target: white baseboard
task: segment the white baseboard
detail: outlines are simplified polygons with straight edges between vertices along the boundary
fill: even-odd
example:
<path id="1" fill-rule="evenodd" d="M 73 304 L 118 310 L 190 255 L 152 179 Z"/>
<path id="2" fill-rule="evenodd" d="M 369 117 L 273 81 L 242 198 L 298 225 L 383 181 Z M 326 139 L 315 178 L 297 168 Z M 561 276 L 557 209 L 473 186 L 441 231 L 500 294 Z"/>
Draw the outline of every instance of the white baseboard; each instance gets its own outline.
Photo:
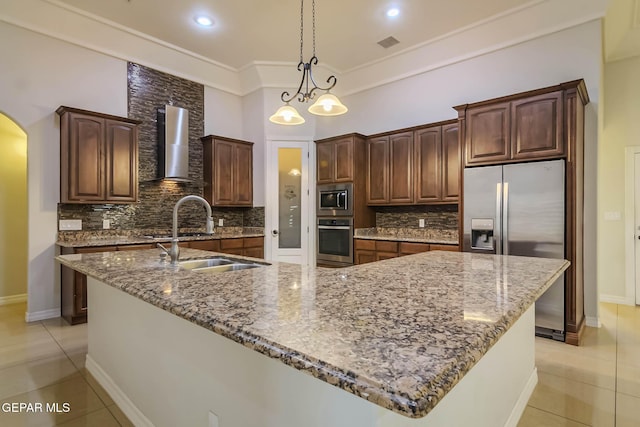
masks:
<path id="1" fill-rule="evenodd" d="M 602 325 L 599 318 L 597 317 L 590 316 L 586 316 L 586 326 L 600 328 Z"/>
<path id="2" fill-rule="evenodd" d="M 134 404 L 129 398 L 118 386 L 111 378 L 88 353 L 86 357 L 85 367 L 93 376 L 96 380 L 105 390 L 117 405 L 135 426 L 143 426 L 154 427 L 154 425 Z"/>
<path id="3" fill-rule="evenodd" d="M 534 368 L 525 387 L 522 391 L 506 423 L 505 422 L 505 427 L 516 427 L 518 424 L 534 390 L 537 384 L 538 380 L 537 372 L 537 368 Z"/>
<path id="4" fill-rule="evenodd" d="M 60 307 L 57 308 L 34 312 L 25 312 L 25 322 L 31 322 L 43 320 L 53 318 L 60 317 L 61 314 Z"/>
<path id="5" fill-rule="evenodd" d="M 0 297 L 0 306 L 26 302 L 27 300 L 27 294 L 19 294 L 15 295 L 8 296 L 2 297 Z"/>
<path id="6" fill-rule="evenodd" d="M 631 297 L 612 295 L 608 295 L 602 294 L 600 295 L 599 296 L 599 301 L 601 302 L 618 304 L 623 305 L 631 305 L 631 306 L 635 305 L 635 300 Z"/>

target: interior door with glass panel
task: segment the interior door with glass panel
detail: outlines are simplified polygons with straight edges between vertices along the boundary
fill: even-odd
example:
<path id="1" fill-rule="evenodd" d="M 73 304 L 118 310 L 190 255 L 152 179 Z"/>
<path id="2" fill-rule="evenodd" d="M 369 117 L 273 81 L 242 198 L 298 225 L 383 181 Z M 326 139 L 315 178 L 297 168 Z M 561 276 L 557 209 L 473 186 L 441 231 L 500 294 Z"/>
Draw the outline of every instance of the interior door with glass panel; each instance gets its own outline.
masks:
<path id="1" fill-rule="evenodd" d="M 272 185 L 268 185 L 267 192 L 267 203 L 270 207 L 270 213 L 266 233 L 271 240 L 271 260 L 276 261 L 307 264 L 309 259 L 308 249 L 309 245 L 308 225 L 309 217 L 308 164 L 308 143 L 292 141 L 270 141 L 271 156 L 268 167 L 272 170 L 271 177 Z"/>

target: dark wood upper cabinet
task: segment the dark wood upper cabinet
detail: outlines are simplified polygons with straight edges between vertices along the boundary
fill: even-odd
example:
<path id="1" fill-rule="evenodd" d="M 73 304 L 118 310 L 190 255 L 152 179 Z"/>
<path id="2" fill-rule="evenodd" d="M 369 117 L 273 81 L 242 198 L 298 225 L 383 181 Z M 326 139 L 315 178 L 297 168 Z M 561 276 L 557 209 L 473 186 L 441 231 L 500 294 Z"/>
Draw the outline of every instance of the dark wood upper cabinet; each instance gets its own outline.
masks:
<path id="1" fill-rule="evenodd" d="M 347 136 L 340 138 L 320 141 L 316 142 L 317 168 L 317 184 L 329 184 L 343 182 L 350 182 L 354 181 L 354 146 L 356 139 L 351 136 Z"/>
<path id="2" fill-rule="evenodd" d="M 508 102 L 502 104 L 485 106 L 472 109 L 467 112 L 467 120 L 466 153 L 466 161 L 468 165 L 479 163 L 495 162 L 499 162 L 510 159 L 511 155 L 511 135 L 509 126 L 510 124 L 509 116 L 510 112 L 510 106 Z"/>
<path id="3" fill-rule="evenodd" d="M 138 121 L 99 113 L 62 106 L 56 111 L 60 116 L 60 203 L 131 203 L 137 201 L 138 173 Z"/>
<path id="4" fill-rule="evenodd" d="M 416 182 L 416 203 L 425 203 L 441 201 L 442 197 L 442 150 L 441 127 L 436 126 L 418 130 L 415 133 Z"/>
<path id="5" fill-rule="evenodd" d="M 564 148 L 562 132 L 563 126 L 562 122 L 563 116 L 562 100 L 563 101 L 562 90 L 511 102 L 511 114 L 512 122 L 511 133 L 513 159 L 531 159 L 541 157 L 554 157 L 561 156 L 564 152 Z"/>
<path id="6" fill-rule="evenodd" d="M 444 202 L 458 202 L 460 194 L 461 155 L 459 136 L 459 127 L 458 123 L 455 123 L 442 126 L 442 189 L 441 200 Z"/>
<path id="7" fill-rule="evenodd" d="M 512 162 L 563 157 L 565 153 L 563 141 L 563 91 L 555 91 L 547 93 L 536 94 L 494 103 L 480 103 L 464 109 L 466 124 L 465 153 L 466 166 L 507 163 Z M 460 107 L 455 107 L 460 111 Z"/>
<path id="8" fill-rule="evenodd" d="M 106 164 L 107 172 L 106 199 L 112 201 L 131 201 L 136 199 L 138 170 L 137 149 L 137 129 L 135 125 L 110 120 L 106 120 L 106 125 L 107 137 L 105 146 L 106 148 Z"/>
<path id="9" fill-rule="evenodd" d="M 414 200 L 413 152 L 414 148 L 413 132 L 406 132 L 398 134 L 389 135 L 389 193 L 389 204 L 411 204 Z"/>
<path id="10" fill-rule="evenodd" d="M 389 160 L 390 156 L 389 151 L 389 139 L 386 135 L 385 137 L 372 138 L 367 141 L 366 178 L 366 203 L 370 205 L 384 204 L 388 204 L 389 200 Z"/>
<path id="11" fill-rule="evenodd" d="M 253 179 L 252 175 L 253 167 L 252 157 L 253 149 L 253 143 L 219 136 L 210 135 L 202 138 L 203 144 L 204 197 L 212 206 L 253 206 Z"/>
<path id="12" fill-rule="evenodd" d="M 395 134 L 373 137 L 367 140 L 367 171 L 366 188 L 368 205 L 391 205 L 412 204 L 414 199 L 413 154 L 413 132 L 402 132 Z"/>

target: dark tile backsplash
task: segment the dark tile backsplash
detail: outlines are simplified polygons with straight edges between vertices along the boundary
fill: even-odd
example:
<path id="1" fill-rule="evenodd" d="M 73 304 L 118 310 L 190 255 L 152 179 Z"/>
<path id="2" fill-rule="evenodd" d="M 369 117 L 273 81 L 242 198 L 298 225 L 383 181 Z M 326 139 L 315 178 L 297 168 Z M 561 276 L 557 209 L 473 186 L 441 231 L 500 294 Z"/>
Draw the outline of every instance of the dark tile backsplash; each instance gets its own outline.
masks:
<path id="1" fill-rule="evenodd" d="M 110 219 L 112 229 L 171 228 L 173 207 L 181 197 L 192 194 L 203 195 L 203 153 L 200 139 L 204 134 L 204 86 L 196 83 L 133 63 L 128 63 L 128 117 L 142 121 L 139 127 L 139 194 L 139 203 L 122 205 L 90 205 L 58 204 L 58 219 L 83 219 L 83 230 L 101 230 L 103 219 Z M 165 105 L 172 105 L 189 110 L 189 177 L 195 181 L 192 183 L 180 183 L 155 180 L 157 173 L 157 109 Z M 264 227 L 264 208 L 213 208 L 213 216 L 217 225 L 220 218 L 224 219 L 224 227 Z M 181 206 L 179 213 L 180 227 L 197 228 L 204 225 L 204 208 L 196 202 L 188 202 Z"/>
<path id="2" fill-rule="evenodd" d="M 381 228 L 419 228 L 419 219 L 425 219 L 425 228 L 440 230 L 449 230 L 453 231 L 458 229 L 458 205 L 421 205 L 419 206 L 404 206 L 382 207 L 376 207 L 376 227 Z"/>

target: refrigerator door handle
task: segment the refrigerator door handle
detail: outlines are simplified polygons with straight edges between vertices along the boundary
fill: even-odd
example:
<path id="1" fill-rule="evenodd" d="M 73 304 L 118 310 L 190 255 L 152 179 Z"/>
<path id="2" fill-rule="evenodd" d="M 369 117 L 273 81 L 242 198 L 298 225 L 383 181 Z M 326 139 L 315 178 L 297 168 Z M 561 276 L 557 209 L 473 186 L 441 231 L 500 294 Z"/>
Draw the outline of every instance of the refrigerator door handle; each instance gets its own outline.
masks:
<path id="1" fill-rule="evenodd" d="M 502 238 L 501 234 L 502 226 L 502 183 L 496 183 L 496 222 L 494 225 L 495 229 L 494 233 L 495 237 L 496 255 L 502 255 Z"/>
<path id="2" fill-rule="evenodd" d="M 503 202 L 502 206 L 503 210 L 503 255 L 509 255 L 509 200 L 509 183 L 505 182 L 503 185 Z"/>

